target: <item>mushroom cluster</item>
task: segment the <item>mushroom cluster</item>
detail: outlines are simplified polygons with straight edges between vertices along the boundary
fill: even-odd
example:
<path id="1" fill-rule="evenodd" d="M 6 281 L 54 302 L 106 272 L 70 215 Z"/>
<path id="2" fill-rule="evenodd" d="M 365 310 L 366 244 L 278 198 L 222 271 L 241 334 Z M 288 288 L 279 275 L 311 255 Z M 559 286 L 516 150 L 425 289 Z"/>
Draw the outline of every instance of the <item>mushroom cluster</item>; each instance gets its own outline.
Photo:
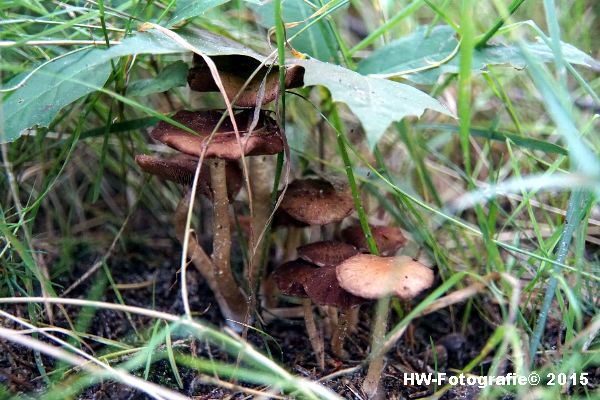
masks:
<path id="1" fill-rule="evenodd" d="M 284 140 L 280 128 L 269 112 L 258 108 L 276 98 L 279 88 L 276 76 L 265 66 L 245 85 L 258 65 L 251 65 L 246 68 L 230 58 L 216 57 L 215 62 L 229 101 L 235 101 L 238 106 L 253 107 L 257 109 L 234 109 L 234 115 L 227 115 L 221 110 L 190 111 L 181 110 L 170 117 L 178 126 L 162 121 L 151 131 L 151 138 L 178 151 L 175 155 L 165 158 L 149 155 L 136 155 L 136 163 L 146 172 L 188 187 L 192 184 L 196 169 L 201 158 L 208 168 L 201 168 L 198 183 L 198 191 L 212 201 L 213 217 L 213 238 L 212 255 L 208 256 L 194 235 L 190 235 L 188 255 L 213 292 L 223 316 L 237 329 L 249 320 L 249 297 L 235 277 L 231 264 L 231 242 L 230 203 L 241 189 L 243 180 L 238 160 L 246 156 L 264 156 L 276 154 L 284 150 Z M 187 75 L 191 89 L 201 92 L 218 91 L 216 84 L 202 57 L 194 55 L 194 66 Z M 188 209 L 191 199 L 189 194 L 182 198 L 175 212 L 175 224 L 177 237 L 183 244 Z M 296 87 L 302 83 L 302 71 L 297 68 L 290 68 L 286 81 L 287 87 Z M 257 96 L 260 85 L 266 85 L 265 94 Z"/>
<path id="2" fill-rule="evenodd" d="M 358 249 L 351 244 L 335 241 L 321 241 L 298 247 L 299 258 L 282 264 L 273 271 L 272 276 L 282 294 L 302 298 L 305 322 L 310 341 L 317 358 L 320 368 L 324 368 L 323 349 L 323 342 L 317 330 L 312 311 L 312 304 L 333 307 L 338 310 L 337 321 L 331 340 L 331 353 L 340 358 L 345 358 L 346 354 L 343 347 L 347 333 L 355 329 L 358 306 L 368 301 L 392 295 L 406 301 L 411 300 L 433 284 L 433 271 L 429 268 L 409 257 L 403 256 L 378 256 L 360 253 Z"/>
<path id="3" fill-rule="evenodd" d="M 271 205 L 271 177 L 262 167 L 267 157 L 284 151 L 285 137 L 272 114 L 260 107 L 278 98 L 280 88 L 277 71 L 244 56 L 221 56 L 212 58 L 221 80 L 218 86 L 205 59 L 195 55 L 193 68 L 189 71 L 188 82 L 191 90 L 202 92 L 220 91 L 235 108 L 227 114 L 221 110 L 179 111 L 170 117 L 175 124 L 160 121 L 151 132 L 151 137 L 178 152 L 166 158 L 149 155 L 137 155 L 136 162 L 146 172 L 188 187 L 193 184 L 196 171 L 200 168 L 196 190 L 212 202 L 212 253 L 208 254 L 202 247 L 194 234 L 185 235 L 192 191 L 183 196 L 175 212 L 176 237 L 189 248 L 188 256 L 209 286 L 224 317 L 236 330 L 248 323 L 255 304 L 254 290 L 257 277 L 262 279 L 263 299 L 278 299 L 267 291 L 267 283 L 275 284 L 282 295 L 300 298 L 308 335 L 320 368 L 324 370 L 324 342 L 314 314 L 315 304 L 324 321 L 329 320 L 332 354 L 345 359 L 344 341 L 348 332 L 357 328 L 359 306 L 365 302 L 392 295 L 408 301 L 433 284 L 433 271 L 408 257 L 395 255 L 407 241 L 399 228 L 372 225 L 371 232 L 381 255 L 371 255 L 361 225 L 350 225 L 340 231 L 342 221 L 354 212 L 354 201 L 348 184 L 332 177 L 294 179 L 287 187 L 273 221 L 273 226 L 288 226 L 287 248 L 292 251 L 282 258 L 286 262 L 276 268 L 268 278 L 258 276 L 256 265 L 262 263 L 262 248 L 254 242 L 267 223 Z M 244 179 L 238 160 L 250 156 L 248 182 L 252 219 L 247 221 L 251 252 L 248 256 L 244 283 L 237 279 L 231 264 L 231 205 L 242 188 Z M 303 86 L 303 68 L 295 66 L 285 69 L 285 88 Z M 304 227 L 311 227 L 312 243 L 301 245 Z M 188 244 L 182 241 L 189 236 Z"/>
<path id="4" fill-rule="evenodd" d="M 331 351 L 337 358 L 345 358 L 344 342 L 348 332 L 355 330 L 358 322 L 358 311 L 360 304 L 394 294 L 403 300 L 410 300 L 433 284 L 433 273 L 430 269 L 406 256 L 392 256 L 407 242 L 399 228 L 372 225 L 371 229 L 376 245 L 381 251 L 382 256 L 369 255 L 366 240 L 360 225 L 351 225 L 341 231 L 341 240 L 322 240 L 296 247 L 297 259 L 283 263 L 272 272 L 271 277 L 283 295 L 301 298 L 305 323 L 308 335 L 320 368 L 324 369 L 324 344 L 313 315 L 313 304 L 336 313 L 328 319 L 335 322 L 331 335 Z M 281 204 L 281 218 L 288 226 L 295 227 L 306 225 L 321 226 L 341 221 L 353 212 L 354 205 L 349 188 L 343 184 L 338 184 L 322 179 L 302 179 L 291 182 Z"/>

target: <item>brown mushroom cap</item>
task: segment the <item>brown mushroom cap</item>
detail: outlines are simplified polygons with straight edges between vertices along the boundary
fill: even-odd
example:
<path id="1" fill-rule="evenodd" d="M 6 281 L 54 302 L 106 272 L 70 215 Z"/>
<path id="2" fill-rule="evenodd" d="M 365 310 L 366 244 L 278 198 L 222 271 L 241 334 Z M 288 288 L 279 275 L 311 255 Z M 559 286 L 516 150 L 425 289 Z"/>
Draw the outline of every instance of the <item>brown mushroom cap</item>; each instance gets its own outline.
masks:
<path id="1" fill-rule="evenodd" d="M 368 300 L 355 296 L 342 288 L 339 284 L 336 275 L 336 266 L 330 267 L 324 267 L 313 271 L 304 282 L 304 289 L 313 302 L 320 305 L 329 305 L 338 307 L 342 309 L 347 309 L 361 304 Z"/>
<path id="2" fill-rule="evenodd" d="M 279 207 L 278 207 L 273 216 L 272 225 L 274 228 L 279 227 L 297 227 L 299 228 L 309 226 L 305 222 L 299 221 L 290 216 L 290 215 Z"/>
<path id="3" fill-rule="evenodd" d="M 400 229 L 396 227 L 380 226 L 370 226 L 372 234 L 380 254 L 380 255 L 385 256 L 393 255 L 401 248 L 405 245 L 407 240 Z M 357 247 L 362 252 L 369 252 L 369 247 L 361 226 L 357 224 L 348 227 L 342 230 L 341 235 L 343 240 Z"/>
<path id="4" fill-rule="evenodd" d="M 323 225 L 341 220 L 350 214 L 354 208 L 354 204 L 350 189 L 347 185 L 334 185 L 326 180 L 320 179 L 299 179 L 290 183 L 281 204 L 281 208 L 293 218 L 311 225 Z"/>
<path id="5" fill-rule="evenodd" d="M 137 155 L 135 158 L 136 163 L 146 172 L 157 176 L 162 179 L 170 180 L 183 185 L 188 186 L 192 184 L 198 162 L 198 158 L 184 154 L 176 154 L 167 158 L 163 158 L 149 155 Z M 243 181 L 242 172 L 237 162 L 227 162 L 226 167 L 226 173 L 228 196 L 232 201 L 239 192 Z M 206 196 L 212 199 L 212 192 L 210 189 L 210 176 L 208 168 L 201 168 L 198 187 L 200 192 Z"/>
<path id="6" fill-rule="evenodd" d="M 260 62 L 253 58 L 241 55 L 225 55 L 211 57 L 217 68 L 226 93 L 229 100 L 233 100 L 250 76 L 260 67 L 258 72 L 239 95 L 234 105 L 240 107 L 255 107 L 258 102 L 257 96 L 264 79 L 264 95 L 261 101 L 262 104 L 267 104 L 275 99 L 279 90 L 279 67 L 274 67 L 269 70 L 268 66 L 260 66 Z M 192 90 L 202 92 L 219 92 L 218 88 L 206 63 L 203 58 L 194 54 L 194 67 L 188 72 L 188 82 Z M 286 68 L 285 88 L 303 87 L 304 68 L 297 65 Z"/>
<path id="7" fill-rule="evenodd" d="M 422 264 L 407 256 L 383 257 L 367 254 L 359 254 L 346 260 L 336 267 L 338 281 L 341 287 L 354 295 L 370 299 L 377 299 L 389 295 L 395 295 L 404 300 L 412 299 L 433 284 L 434 276 L 433 271 Z"/>
<path id="8" fill-rule="evenodd" d="M 307 297 L 303 284 L 316 268 L 312 265 L 302 260 L 296 260 L 284 263 L 276 268 L 271 275 L 281 292 L 286 295 L 300 297 Z"/>
<path id="9" fill-rule="evenodd" d="M 336 266 L 346 259 L 359 253 L 358 249 L 350 244 L 334 241 L 321 241 L 304 245 L 297 248 L 298 256 L 302 259 L 307 261 L 320 267 Z"/>
<path id="10" fill-rule="evenodd" d="M 152 138 L 188 155 L 200 156 L 204 146 L 208 143 L 208 139 L 220 120 L 223 113 L 219 111 L 188 111 L 184 110 L 176 113 L 172 119 L 195 131 L 197 136 L 176 127 L 164 121 L 160 121 L 151 133 Z M 243 148 L 243 154 L 248 156 L 257 155 L 267 155 L 279 153 L 283 150 L 283 142 L 279 128 L 273 119 L 269 117 L 268 112 L 261 110 L 258 122 L 249 135 L 249 129 L 253 119 L 253 112 L 246 111 L 235 114 L 235 118 Z M 242 157 L 242 150 L 238 144 L 235 132 L 228 115 L 223 121 L 210 141 L 205 156 L 231 160 L 236 160 Z"/>

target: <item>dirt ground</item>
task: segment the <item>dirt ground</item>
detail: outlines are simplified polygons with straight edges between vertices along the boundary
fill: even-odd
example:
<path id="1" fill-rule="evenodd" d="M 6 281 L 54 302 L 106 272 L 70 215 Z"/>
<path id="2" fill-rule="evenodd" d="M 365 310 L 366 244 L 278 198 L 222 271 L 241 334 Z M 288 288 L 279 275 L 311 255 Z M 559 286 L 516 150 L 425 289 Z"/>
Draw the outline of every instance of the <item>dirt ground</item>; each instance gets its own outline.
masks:
<path id="1" fill-rule="evenodd" d="M 405 372 L 433 372 L 432 342 L 436 347 L 438 370 L 444 372 L 461 369 L 477 355 L 493 330 L 493 318 L 467 321 L 465 330 L 461 331 L 464 305 L 440 311 L 417 320 L 389 354 L 383 378 L 388 399 L 417 399 L 433 394 L 432 388 L 421 386 L 403 386 L 401 378 Z M 126 305 L 148 307 L 175 314 L 183 314 L 177 275 L 180 247 L 168 230 L 153 230 L 144 240 L 134 241 L 132 232 L 139 232 L 136 227 L 130 227 L 123 243 L 118 246 L 108 263 L 114 281 L 120 284 L 140 283 L 139 287 L 120 290 Z M 359 330 L 346 341 L 346 348 L 350 356 L 348 360 L 336 360 L 326 348 L 326 371 L 319 372 L 301 319 L 287 320 L 275 320 L 263 328 L 276 341 L 276 345 L 251 330 L 247 339 L 255 346 L 265 352 L 267 343 L 274 358 L 292 373 L 314 380 L 329 377 L 322 382 L 344 398 L 361 399 L 360 385 L 366 372 L 360 365 L 368 354 L 369 344 L 371 305 L 361 307 Z M 40 394 L 46 385 L 37 368 L 33 353 L 25 348 L 0 341 L 0 381 L 14 393 Z M 151 329 L 153 322 L 150 318 L 133 315 L 130 322 L 125 314 L 107 310 L 99 310 L 95 314 L 87 331 L 105 338 L 134 343 L 132 321 L 139 330 Z M 189 271 L 189 296 L 191 309 L 202 312 L 202 320 L 218 326 L 221 320 L 218 309 L 213 306 L 211 292 L 192 267 Z M 192 369 L 180 368 L 184 386 L 181 392 L 196 399 L 253 398 L 249 395 L 206 384 Z M 142 399 L 146 396 L 124 385 L 111 382 L 105 382 L 88 388 L 79 394 L 79 399 Z M 73 251 L 76 256 L 75 267 L 54 281 L 63 287 L 67 287 L 74 282 L 102 255 L 92 246 L 81 245 Z M 174 338 L 183 344 L 179 351 L 192 352 L 198 356 L 235 362 L 216 347 L 186 338 Z M 164 360 L 153 364 L 150 375 L 151 381 L 179 390 L 168 362 Z M 473 387 L 455 387 L 444 395 L 443 399 L 474 399 L 478 397 L 478 389 Z M 77 287 L 68 297 L 87 298 L 92 284 L 103 271 L 99 271 L 94 278 Z M 108 285 L 99 300 L 110 302 L 118 302 L 113 290 Z M 547 341 L 555 340 L 559 324 L 550 321 Z M 3 307 L 14 315 L 27 315 L 25 306 Z M 45 367 L 50 371 L 56 363 L 52 360 L 42 356 Z M 475 371 L 488 368 L 491 358 L 485 358 Z M 590 371 L 592 381 L 600 382 L 600 370 Z M 77 316 L 81 309 L 67 306 L 71 317 Z M 485 313 L 490 315 L 499 311 L 491 303 Z M 66 321 L 58 314 L 57 325 L 67 327 Z M 13 323 L 0 320 L 0 324 L 17 329 Z M 343 370 L 339 376 L 327 377 Z M 482 312 L 472 312 L 475 318 Z M 392 323 L 398 320 L 394 312 Z M 100 349 L 90 341 L 95 351 Z M 508 364 L 505 373 L 510 372 Z"/>

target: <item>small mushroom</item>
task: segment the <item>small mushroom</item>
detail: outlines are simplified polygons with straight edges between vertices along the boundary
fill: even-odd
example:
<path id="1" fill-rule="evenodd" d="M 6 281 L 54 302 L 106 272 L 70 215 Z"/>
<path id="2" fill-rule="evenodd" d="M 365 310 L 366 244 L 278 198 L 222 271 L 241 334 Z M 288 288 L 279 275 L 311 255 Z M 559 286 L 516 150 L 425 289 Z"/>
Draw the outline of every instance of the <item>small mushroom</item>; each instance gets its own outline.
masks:
<path id="1" fill-rule="evenodd" d="M 232 103 L 237 95 L 234 105 L 240 107 L 254 107 L 260 104 L 266 104 L 272 101 L 277 97 L 279 90 L 279 67 L 260 66 L 260 62 L 250 57 L 239 55 L 224 55 L 211 57 L 217 68 L 228 98 Z M 188 82 L 191 90 L 202 92 L 218 92 L 219 90 L 204 59 L 198 55 L 194 55 L 194 67 L 188 72 Z M 296 65 L 286 68 L 285 83 L 285 88 L 294 88 L 303 86 L 304 68 Z M 262 98 L 257 97 L 264 80 L 264 94 Z M 260 69 L 242 90 L 247 81 L 258 67 Z"/>
<path id="2" fill-rule="evenodd" d="M 159 178 L 169 180 L 188 187 L 192 184 L 198 161 L 197 157 L 179 153 L 172 156 L 165 158 L 149 155 L 137 155 L 135 158 L 136 163 L 146 172 L 159 177 Z M 226 167 L 226 176 L 228 184 L 227 188 L 229 200 L 234 199 L 241 189 L 243 179 L 241 170 L 237 162 L 227 162 Z M 199 179 L 199 192 L 212 199 L 210 175 L 206 169 L 201 169 Z"/>
<path id="3" fill-rule="evenodd" d="M 280 207 L 293 218 L 299 221 L 312 225 L 323 225 L 339 221 L 348 216 L 354 210 L 354 203 L 349 186 L 342 184 L 333 184 L 323 179 L 312 179 L 298 179 L 290 183 L 283 199 Z"/>
<path id="4" fill-rule="evenodd" d="M 359 251 L 352 245 L 343 242 L 331 241 L 321 241 L 304 245 L 297 248 L 298 256 L 302 259 L 320 267 L 325 267 L 336 266 L 345 260 L 359 253 Z"/>
<path id="5" fill-rule="evenodd" d="M 203 154 L 207 159 L 209 169 L 213 204 L 213 250 L 210 260 L 205 254 L 196 257 L 198 268 L 208 282 L 215 280 L 218 288 L 211 287 L 217 299 L 225 299 L 219 302 L 221 310 L 226 318 L 238 322 L 246 322 L 249 310 L 247 298 L 236 281 L 231 266 L 231 232 L 226 163 L 230 160 L 236 160 L 244 156 L 274 154 L 283 150 L 283 142 L 278 125 L 265 111 L 261 111 L 255 121 L 254 112 L 246 111 L 237 113 L 233 116 L 237 124 L 241 147 L 230 118 L 223 118 L 223 113 L 219 111 L 180 111 L 171 118 L 197 133 L 197 136 L 163 121 L 158 124 L 150 134 L 153 138 L 188 155 L 198 157 Z M 203 252 L 200 246 L 196 246 L 198 253 Z M 233 324 L 236 329 L 243 325 Z"/>
<path id="6" fill-rule="evenodd" d="M 281 292 L 286 295 L 302 298 L 302 302 L 304 313 L 304 320 L 310 342 L 318 362 L 320 369 L 324 371 L 324 348 L 323 341 L 317 330 L 316 324 L 312 310 L 312 304 L 304 288 L 304 283 L 316 269 L 314 266 L 302 260 L 296 260 L 284 263 L 275 269 L 271 275 L 272 278 Z"/>
<path id="7" fill-rule="evenodd" d="M 358 254 L 346 260 L 336 267 L 339 286 L 353 295 L 369 299 L 378 299 L 392 294 L 403 300 L 411 300 L 433 284 L 434 276 L 433 271 L 422 264 L 407 256 L 383 257 L 367 254 Z"/>
<path id="8" fill-rule="evenodd" d="M 402 233 L 401 229 L 396 227 L 382 226 L 370 226 L 371 231 L 380 255 L 385 256 L 393 255 L 401 248 L 405 245 L 407 240 Z M 343 240 L 357 247 L 361 252 L 365 253 L 369 252 L 368 244 L 361 226 L 357 224 L 348 227 L 341 231 L 341 235 Z"/>
<path id="9" fill-rule="evenodd" d="M 385 298 L 390 295 L 395 295 L 406 301 L 412 299 L 433 284 L 434 275 L 432 270 L 406 256 L 384 257 L 367 254 L 359 254 L 348 259 L 336 267 L 337 278 L 341 287 L 355 295 L 371 299 Z M 383 353 L 378 353 L 371 361 L 362 388 L 370 398 L 378 396 L 382 370 L 384 364 Z M 373 345 L 383 340 L 387 325 L 387 312 L 383 313 L 377 312 L 373 322 L 372 341 Z"/>
<path id="10" fill-rule="evenodd" d="M 277 154 L 283 150 L 283 143 L 280 130 L 275 121 L 270 117 L 266 111 L 261 111 L 256 125 L 252 128 L 254 116 L 253 112 L 245 111 L 237 113 L 235 117 L 242 148 L 240 147 L 230 118 L 225 117 L 211 139 L 211 134 L 222 118 L 223 113 L 219 111 L 192 111 L 182 110 L 170 118 L 195 131 L 197 136 L 190 133 L 161 120 L 151 133 L 152 138 L 188 155 L 200 156 L 206 146 L 205 158 L 216 158 L 230 160 L 237 160 L 244 156 Z"/>
<path id="11" fill-rule="evenodd" d="M 280 291 L 285 295 L 297 297 L 306 297 L 308 296 L 304 288 L 304 282 L 316 269 L 314 266 L 302 260 L 296 260 L 287 262 L 279 266 L 273 271 L 272 276 Z"/>
<path id="12" fill-rule="evenodd" d="M 336 266 L 318 268 L 304 281 L 304 288 L 309 297 L 317 304 L 322 305 L 326 305 L 338 307 L 344 309 L 348 309 L 361 304 L 368 300 L 354 295 L 340 286 L 336 274 Z"/>
<path id="13" fill-rule="evenodd" d="M 337 356 L 341 358 L 348 358 L 343 348 L 344 341 L 347 334 L 349 321 L 348 316 L 348 312 L 368 300 L 354 295 L 345 290 L 339 285 L 336 274 L 336 266 L 330 266 L 321 268 L 315 271 L 305 280 L 304 285 L 305 290 L 308 295 L 316 304 L 326 306 L 335 306 L 339 311 L 338 322 L 333 335 L 331 344 L 332 352 Z"/>
<path id="14" fill-rule="evenodd" d="M 283 227 L 302 228 L 309 226 L 307 223 L 300 221 L 292 217 L 280 207 L 275 211 L 272 221 L 272 226 L 275 228 Z"/>

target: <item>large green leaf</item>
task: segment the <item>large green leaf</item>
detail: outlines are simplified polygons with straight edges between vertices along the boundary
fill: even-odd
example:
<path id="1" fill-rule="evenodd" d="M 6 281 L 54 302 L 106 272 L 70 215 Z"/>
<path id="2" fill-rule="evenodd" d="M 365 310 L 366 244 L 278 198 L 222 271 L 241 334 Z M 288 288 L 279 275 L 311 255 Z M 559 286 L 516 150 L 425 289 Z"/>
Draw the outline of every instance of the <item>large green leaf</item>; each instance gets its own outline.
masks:
<path id="1" fill-rule="evenodd" d="M 448 26 L 438 26 L 430 31 L 425 27 L 420 27 L 412 34 L 394 41 L 375 51 L 369 56 L 361 61 L 358 66 L 358 71 L 363 74 L 394 75 L 400 75 L 404 78 L 419 84 L 434 84 L 442 73 L 458 73 L 459 56 L 450 57 L 458 45 L 454 30 Z M 491 45 L 475 51 L 473 57 L 473 71 L 479 71 L 484 69 L 489 65 L 509 65 L 520 70 L 526 66 L 526 61 L 517 45 Z M 562 49 L 565 60 L 573 64 L 595 69 L 600 69 L 600 63 L 595 60 L 585 53 L 569 44 L 563 42 Z M 544 42 L 524 43 L 525 49 L 545 62 L 551 62 L 555 59 L 552 51 Z M 417 68 L 418 72 L 407 73 Z"/>
<path id="2" fill-rule="evenodd" d="M 97 57 L 92 63 L 93 55 L 98 52 L 92 49 L 75 53 L 52 62 L 43 67 L 24 84 L 7 98 L 2 105 L 2 119 L 0 123 L 0 143 L 9 142 L 17 139 L 24 130 L 34 126 L 47 127 L 62 108 L 94 90 L 86 86 L 74 82 L 74 80 L 88 83 L 89 85 L 102 86 L 106 81 L 110 73 L 110 65 L 106 57 Z"/>
<path id="3" fill-rule="evenodd" d="M 295 49 L 323 61 L 328 61 L 335 60 L 337 48 L 335 36 L 331 28 L 326 22 L 322 20 L 313 25 L 293 40 L 292 45 Z M 312 8 L 308 3 L 303 0 L 282 0 L 282 11 L 284 23 L 303 22 L 317 10 Z M 270 28 L 275 25 L 274 10 L 274 2 L 270 1 L 258 6 L 252 6 L 258 17 L 259 24 L 266 28 Z M 292 36 L 305 26 L 309 21 L 296 27 L 286 29 L 286 33 L 288 38 Z"/>
<path id="4" fill-rule="evenodd" d="M 187 78 L 188 68 L 187 64 L 181 61 L 178 61 L 169 65 L 159 73 L 156 77 L 147 79 L 140 80 L 133 82 L 128 85 L 127 94 L 131 96 L 145 96 L 150 94 L 164 92 L 175 87 L 181 87 L 187 85 Z"/>
<path id="5" fill-rule="evenodd" d="M 144 32 L 138 32 L 122 41 L 121 45 L 113 45 L 110 49 L 93 48 L 80 51 L 49 62 L 32 75 L 23 86 L 12 92 L 4 99 L 0 116 L 0 143 L 15 141 L 24 130 L 34 127 L 47 127 L 63 107 L 103 86 L 110 75 L 110 59 L 135 54 L 164 54 L 186 52 L 186 49 L 159 31 L 151 30 Z M 265 57 L 238 43 L 205 31 L 196 30 L 193 35 L 183 36 L 194 47 L 208 55 L 218 55 L 241 54 L 263 61 Z M 11 82 L 8 87 L 17 82 Z"/>
<path id="6" fill-rule="evenodd" d="M 321 85 L 328 88 L 334 100 L 347 104 L 360 121 L 366 133 L 369 145 L 373 147 L 379 140 L 391 123 L 402 119 L 407 116 L 421 116 L 425 109 L 430 109 L 448 115 L 452 115 L 444 106 L 431 96 L 411 86 L 404 84 L 384 79 L 365 76 L 345 68 L 313 59 L 296 62 L 305 68 L 304 82 L 306 86 Z"/>
<path id="7" fill-rule="evenodd" d="M 14 92 L 7 98 L 2 108 L 5 117 L 5 130 L 0 138 L 3 142 L 15 140 L 23 130 L 35 126 L 47 126 L 64 106 L 104 85 L 109 74 L 109 59 L 128 55 L 148 53 L 165 54 L 189 51 L 180 44 L 159 31 L 152 30 L 144 32 L 138 32 L 109 49 L 88 49 L 51 62 L 36 72 L 25 85 Z M 363 124 L 369 144 L 374 146 L 391 123 L 410 115 L 419 116 L 427 109 L 450 114 L 437 100 L 410 86 L 383 79 L 364 76 L 339 66 L 312 59 L 293 61 L 305 68 L 305 86 L 322 85 L 329 89 L 334 99 L 347 104 Z M 181 35 L 191 45 L 208 55 L 242 55 L 265 61 L 263 56 L 240 44 L 205 31 L 195 30 L 193 35 Z"/>
<path id="8" fill-rule="evenodd" d="M 177 0 L 175 12 L 171 19 L 169 20 L 168 25 L 171 26 L 185 19 L 191 18 L 202 15 L 208 10 L 228 2 L 230 0 Z"/>

